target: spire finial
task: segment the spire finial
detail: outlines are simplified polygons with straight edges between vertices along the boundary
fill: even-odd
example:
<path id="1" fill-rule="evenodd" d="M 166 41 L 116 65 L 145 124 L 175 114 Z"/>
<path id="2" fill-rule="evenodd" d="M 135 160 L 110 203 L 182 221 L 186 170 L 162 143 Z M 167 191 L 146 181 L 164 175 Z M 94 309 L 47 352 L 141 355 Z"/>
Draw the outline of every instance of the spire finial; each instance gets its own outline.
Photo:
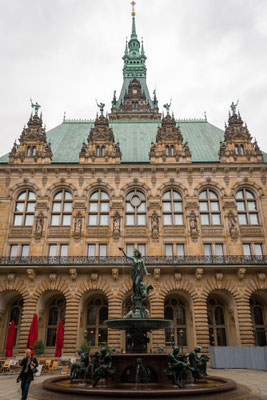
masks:
<path id="1" fill-rule="evenodd" d="M 131 12 L 132 18 L 132 28 L 131 39 L 136 38 L 137 38 L 136 32 L 135 19 L 135 14 L 136 16 L 135 9 L 135 3 L 136 5 L 135 1 L 133 1 L 131 2 L 132 8 L 132 14 Z"/>
<path id="2" fill-rule="evenodd" d="M 133 1 L 131 2 L 132 8 L 132 16 L 134 17 L 136 15 L 135 10 L 135 5 L 136 5 L 135 1 Z"/>

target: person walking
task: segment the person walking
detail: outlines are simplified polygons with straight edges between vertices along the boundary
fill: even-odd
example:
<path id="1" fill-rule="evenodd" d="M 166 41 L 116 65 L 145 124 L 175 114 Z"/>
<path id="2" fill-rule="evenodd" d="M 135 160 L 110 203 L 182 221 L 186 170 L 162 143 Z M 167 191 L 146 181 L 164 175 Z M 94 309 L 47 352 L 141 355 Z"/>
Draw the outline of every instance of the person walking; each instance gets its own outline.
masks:
<path id="1" fill-rule="evenodd" d="M 22 369 L 17 379 L 17 382 L 21 381 L 21 385 L 22 395 L 21 400 L 25 400 L 27 399 L 30 383 L 34 380 L 34 376 L 33 374 L 38 371 L 37 370 L 38 363 L 35 357 L 32 356 L 32 351 L 28 348 L 25 353 L 24 357 L 20 363 L 22 367 Z"/>

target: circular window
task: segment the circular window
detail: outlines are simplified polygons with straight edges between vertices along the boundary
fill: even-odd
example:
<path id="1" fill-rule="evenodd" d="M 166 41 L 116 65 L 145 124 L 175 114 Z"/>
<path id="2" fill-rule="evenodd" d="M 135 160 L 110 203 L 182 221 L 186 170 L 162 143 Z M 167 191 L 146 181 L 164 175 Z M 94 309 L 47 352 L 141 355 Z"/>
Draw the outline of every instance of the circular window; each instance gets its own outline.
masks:
<path id="1" fill-rule="evenodd" d="M 137 207 L 140 205 L 141 201 L 140 197 L 139 196 L 135 194 L 136 195 L 133 195 L 130 201 L 132 205 L 132 206 Z"/>

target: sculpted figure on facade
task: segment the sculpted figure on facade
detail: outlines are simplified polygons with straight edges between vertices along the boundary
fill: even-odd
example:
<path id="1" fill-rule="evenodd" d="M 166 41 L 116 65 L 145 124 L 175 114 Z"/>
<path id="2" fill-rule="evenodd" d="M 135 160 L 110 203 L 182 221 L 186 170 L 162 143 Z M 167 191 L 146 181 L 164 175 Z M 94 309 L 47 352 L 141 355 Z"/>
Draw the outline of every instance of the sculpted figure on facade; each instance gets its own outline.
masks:
<path id="1" fill-rule="evenodd" d="M 197 268 L 196 271 L 195 275 L 198 281 L 200 281 L 202 279 L 204 271 L 203 268 Z"/>
<path id="2" fill-rule="evenodd" d="M 30 268 L 31 269 L 28 269 L 26 270 L 27 274 L 28 277 L 31 282 L 34 282 L 35 278 L 36 275 L 34 270 Z"/>
<path id="3" fill-rule="evenodd" d="M 35 220 L 35 226 L 34 235 L 36 239 L 40 239 L 42 237 L 44 224 L 44 216 L 43 212 L 40 212 L 37 216 Z"/>
<path id="4" fill-rule="evenodd" d="M 117 281 L 119 277 L 119 272 L 118 268 L 113 268 L 112 271 L 112 277 L 115 282 L 117 282 Z"/>
<path id="5" fill-rule="evenodd" d="M 224 276 L 223 273 L 217 273 L 215 274 L 217 283 L 219 290 L 222 286 L 222 284 Z"/>
<path id="6" fill-rule="evenodd" d="M 159 235 L 159 219 L 158 214 L 154 211 L 151 217 L 151 224 L 152 238 L 154 239 L 158 239 Z"/>
<path id="7" fill-rule="evenodd" d="M 228 219 L 229 233 L 232 239 L 236 239 L 237 238 L 239 234 L 237 224 L 237 220 L 233 212 L 231 210 L 228 215 Z"/>
<path id="8" fill-rule="evenodd" d="M 197 239 L 198 235 L 197 219 L 196 215 L 194 211 L 191 211 L 190 215 L 189 216 L 189 222 L 190 234 L 193 239 Z"/>
<path id="9" fill-rule="evenodd" d="M 260 285 L 260 288 L 263 289 L 265 288 L 265 283 L 266 277 L 265 273 L 258 273 L 257 276 L 258 276 L 258 280 Z"/>
<path id="10" fill-rule="evenodd" d="M 246 269 L 244 268 L 239 268 L 238 272 L 237 274 L 240 281 L 244 281 L 243 280 L 246 274 Z"/>
<path id="11" fill-rule="evenodd" d="M 76 240 L 79 240 L 81 238 L 82 230 L 83 220 L 83 216 L 81 212 L 79 210 L 78 212 L 74 218 L 74 228 L 73 235 Z"/>
<path id="12" fill-rule="evenodd" d="M 115 240 L 116 242 L 119 238 L 121 233 L 121 217 L 118 211 L 116 211 L 113 217 L 113 234 L 112 232 L 113 237 Z"/>
<path id="13" fill-rule="evenodd" d="M 75 268 L 71 268 L 69 271 L 71 279 L 74 281 L 77 279 L 77 270 Z"/>
<path id="14" fill-rule="evenodd" d="M 160 272 L 161 274 L 160 268 L 155 268 L 154 271 L 154 277 L 156 281 L 159 281 L 160 277 Z"/>

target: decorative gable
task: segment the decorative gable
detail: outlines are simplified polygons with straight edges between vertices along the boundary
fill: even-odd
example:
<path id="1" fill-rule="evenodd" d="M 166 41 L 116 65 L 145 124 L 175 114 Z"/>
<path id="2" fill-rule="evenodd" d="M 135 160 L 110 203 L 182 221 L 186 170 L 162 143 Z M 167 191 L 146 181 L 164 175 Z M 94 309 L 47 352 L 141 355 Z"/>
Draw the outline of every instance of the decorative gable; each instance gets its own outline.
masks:
<path id="1" fill-rule="evenodd" d="M 149 155 L 150 159 L 150 163 L 159 163 L 163 162 L 170 163 L 186 163 L 191 162 L 191 152 L 187 142 L 183 143 L 183 137 L 180 128 L 176 126 L 176 122 L 174 117 L 167 113 L 166 117 L 163 117 L 161 127 L 158 128 L 158 132 L 156 138 L 156 144 L 152 142 L 150 151 Z"/>
<path id="2" fill-rule="evenodd" d="M 47 141 L 45 128 L 43 126 L 42 118 L 42 114 L 38 117 L 38 109 L 40 106 L 36 102 L 36 105 L 31 104 L 34 109 L 35 107 L 35 114 L 30 116 L 27 126 L 23 130 L 21 135 L 19 139 L 19 145 L 15 142 L 13 147 L 9 155 L 9 163 L 19 164 L 23 163 L 28 164 L 47 164 L 51 163 L 52 156 L 51 145 Z"/>
<path id="3" fill-rule="evenodd" d="M 236 107 L 232 102 L 232 115 L 229 114 L 228 125 L 225 126 L 225 131 L 224 142 L 220 143 L 219 157 L 221 162 L 263 162 L 262 153 L 256 141 L 252 144 L 252 138 L 246 125 L 243 121 L 239 113 L 237 115 L 235 111 Z"/>
<path id="4" fill-rule="evenodd" d="M 97 114 L 97 116 L 93 127 L 90 132 L 87 140 L 89 144 L 83 143 L 82 148 L 80 154 L 80 164 L 95 163 L 120 163 L 122 154 L 120 150 L 119 143 L 115 144 L 113 130 L 109 126 L 109 122 L 107 118 L 103 115 L 103 109 L 99 118 Z"/>

